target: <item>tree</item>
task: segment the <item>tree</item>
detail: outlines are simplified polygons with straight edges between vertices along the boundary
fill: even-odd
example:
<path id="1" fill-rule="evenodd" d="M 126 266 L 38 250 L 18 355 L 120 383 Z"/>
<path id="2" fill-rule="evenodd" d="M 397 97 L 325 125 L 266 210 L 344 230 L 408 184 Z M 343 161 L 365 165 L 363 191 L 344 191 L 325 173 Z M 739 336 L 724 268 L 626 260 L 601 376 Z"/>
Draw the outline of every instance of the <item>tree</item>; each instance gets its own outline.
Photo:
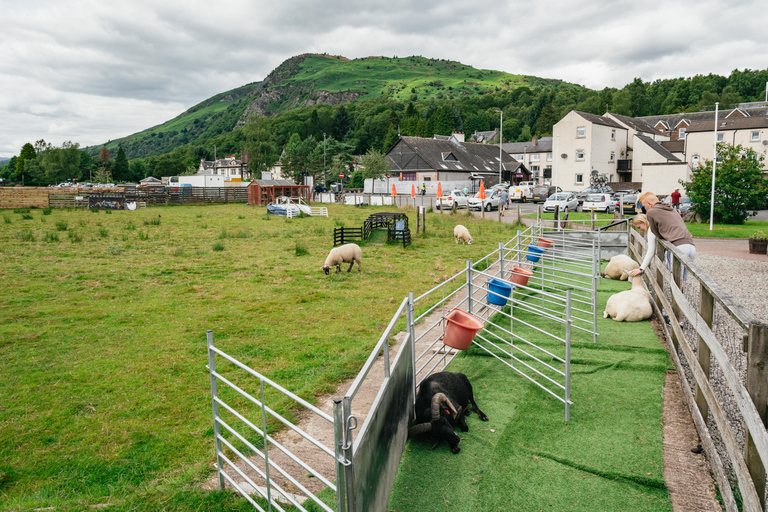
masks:
<path id="1" fill-rule="evenodd" d="M 79 180 L 82 176 L 82 172 L 80 168 L 81 158 L 81 152 L 79 148 L 79 144 L 67 141 L 63 143 L 61 148 L 54 147 L 49 144 L 37 155 L 35 171 L 37 181 L 43 183 L 54 184 L 70 180 Z"/>
<path id="2" fill-rule="evenodd" d="M 378 179 L 390 171 L 390 166 L 386 158 L 385 154 L 375 149 L 370 149 L 362 158 L 360 163 L 362 168 L 360 170 L 364 179 L 369 178 Z"/>
<path id="3" fill-rule="evenodd" d="M 715 184 L 714 221 L 729 224 L 743 224 L 749 215 L 748 210 L 765 200 L 768 189 L 768 180 L 762 172 L 764 155 L 756 153 L 752 148 L 745 148 L 740 145 L 734 146 L 720 142 L 717 146 L 717 163 L 715 171 Z M 708 219 L 711 207 L 712 161 L 706 161 L 692 171 L 692 177 L 690 185 L 683 184 L 693 205 L 693 210 Z"/>
<path id="4" fill-rule="evenodd" d="M 25 174 L 25 160 L 35 161 L 37 154 L 32 143 L 25 143 L 22 148 L 16 163 L 15 174 L 12 178 L 16 181 L 28 181 L 30 178 L 29 174 Z"/>
<path id="5" fill-rule="evenodd" d="M 261 177 L 261 172 L 270 170 L 274 165 L 277 160 L 277 149 L 271 129 L 269 118 L 254 115 L 250 117 L 244 128 L 245 136 L 244 152 L 248 155 L 249 159 L 248 166 L 251 174 L 259 178 Z"/>
<path id="6" fill-rule="evenodd" d="M 114 162 L 113 171 L 113 177 L 118 182 L 126 182 L 131 180 L 131 173 L 128 160 L 125 151 L 122 146 L 119 146 L 117 154 Z"/>

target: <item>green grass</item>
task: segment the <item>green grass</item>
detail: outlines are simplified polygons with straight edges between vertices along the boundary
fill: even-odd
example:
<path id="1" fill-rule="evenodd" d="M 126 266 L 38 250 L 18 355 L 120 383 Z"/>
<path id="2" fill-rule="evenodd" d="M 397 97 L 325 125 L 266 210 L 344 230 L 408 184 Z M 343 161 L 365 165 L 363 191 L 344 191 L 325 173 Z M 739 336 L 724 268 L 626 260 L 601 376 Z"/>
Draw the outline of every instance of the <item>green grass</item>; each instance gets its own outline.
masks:
<path id="1" fill-rule="evenodd" d="M 388 511 L 451 511 L 544 510 L 593 511 L 598 510 L 670 511 L 671 507 L 663 475 L 661 414 L 663 401 L 661 392 L 669 359 L 648 322 L 622 323 L 600 318 L 598 343 L 582 340 L 574 342 L 572 348 L 572 395 L 571 421 L 564 422 L 564 405 L 478 349 L 473 348 L 461 354 L 448 369 L 466 373 L 472 382 L 479 405 L 490 418 L 488 423 L 481 423 L 474 414 L 469 417 L 469 433 L 461 433 L 461 454 L 453 455 L 445 444 L 430 452 L 428 443 L 410 440 L 402 460 Z M 599 312 L 611 294 L 629 287 L 626 282 L 603 280 L 598 292 Z M 523 335 L 551 347 L 551 342 L 532 332 Z M 550 347 L 561 353 L 563 348 Z"/>
<path id="2" fill-rule="evenodd" d="M 320 269 L 332 245 L 333 228 L 339 218 L 348 226 L 360 226 L 368 215 L 391 208 L 358 209 L 329 204 L 329 218 L 284 219 L 266 216 L 266 209 L 241 205 L 214 205 L 194 207 L 160 207 L 137 211 L 115 211 L 111 216 L 95 216 L 86 211 L 55 210 L 55 219 L 67 222 L 67 242 L 46 243 L 46 224 L 18 222 L 0 225 L 0 278 L 4 284 L 0 312 L 0 358 L 3 362 L 0 409 L 0 511 L 54 507 L 58 510 L 88 510 L 93 505 L 109 503 L 108 510 L 250 510 L 244 501 L 223 493 L 202 492 L 198 485 L 211 477 L 214 458 L 205 330 L 213 329 L 217 345 L 306 399 L 334 390 L 337 384 L 357 373 L 401 299 L 411 290 L 420 295 L 445 276 L 464 268 L 466 259 L 479 259 L 514 234 L 500 223 L 446 215 L 427 215 L 428 238 L 414 233 L 412 247 L 377 243 L 363 245 L 363 271 L 326 276 Z M 455 245 L 452 232 L 457 221 L 467 226 L 474 238 L 473 246 Z M 254 237 L 229 237 L 224 252 L 211 251 L 224 229 L 252 233 Z M 289 403 L 276 400 L 275 408 L 290 416 Z M 201 229 L 199 215 L 203 210 L 208 228 Z M 299 240 L 309 254 L 296 255 Z M 137 236 L 125 227 L 142 224 Z M 102 239 L 101 228 L 114 235 Z M 161 226 L 151 221 L 162 214 Z"/>

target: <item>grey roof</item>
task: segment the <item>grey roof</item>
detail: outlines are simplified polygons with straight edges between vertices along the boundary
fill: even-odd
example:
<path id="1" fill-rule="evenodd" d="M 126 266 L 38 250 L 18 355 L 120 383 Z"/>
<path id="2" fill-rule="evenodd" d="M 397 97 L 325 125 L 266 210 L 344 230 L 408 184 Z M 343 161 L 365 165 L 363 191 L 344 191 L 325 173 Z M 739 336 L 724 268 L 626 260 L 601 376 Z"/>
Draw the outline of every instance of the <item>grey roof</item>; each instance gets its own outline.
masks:
<path id="1" fill-rule="evenodd" d="M 532 141 L 525 142 L 503 143 L 502 146 L 502 150 L 512 155 L 516 154 L 533 153 L 547 153 L 552 152 L 553 144 L 552 137 L 547 137 L 538 140 L 535 146 Z"/>
<path id="2" fill-rule="evenodd" d="M 151 176 L 140 180 L 141 183 L 160 183 L 163 182 L 159 179 L 158 179 Z"/>
<path id="3" fill-rule="evenodd" d="M 661 141 L 661 144 L 664 148 L 673 153 L 683 153 L 685 146 L 685 140 L 678 140 L 676 141 Z"/>
<path id="4" fill-rule="evenodd" d="M 434 170 L 444 172 L 489 172 L 498 171 L 500 151 L 496 145 L 481 144 L 468 142 L 464 143 L 444 140 L 405 136 L 401 136 L 397 143 L 392 146 L 386 155 L 392 170 Z M 517 169 L 518 162 L 508 154 L 502 151 L 502 167 L 506 170 Z M 415 155 L 429 167 L 417 169 L 408 165 Z"/>
<path id="5" fill-rule="evenodd" d="M 635 118 L 614 113 L 605 114 L 611 116 L 619 122 L 624 124 L 636 131 L 647 133 L 662 133 L 662 132 L 646 121 L 640 118 Z"/>
<path id="6" fill-rule="evenodd" d="M 738 117 L 726 119 L 718 116 L 717 127 L 718 131 L 727 131 L 756 128 L 764 128 L 768 127 L 768 118 L 764 117 Z M 707 120 L 701 120 L 693 122 L 687 129 L 687 133 L 700 132 L 710 132 L 714 131 L 715 123 L 714 118 Z"/>
<path id="7" fill-rule="evenodd" d="M 674 128 L 683 120 L 687 120 L 692 123 L 696 121 L 714 121 L 715 117 L 715 110 L 708 111 L 681 113 L 640 117 L 635 119 L 644 121 L 652 125 L 656 124 L 660 121 L 665 121 L 669 126 Z M 757 107 L 747 107 L 742 105 L 739 109 L 746 115 L 752 118 L 757 117 L 764 117 L 768 116 L 768 107 L 761 106 Z M 718 112 L 718 119 L 725 119 L 737 109 L 725 109 Z"/>
<path id="8" fill-rule="evenodd" d="M 656 151 L 657 153 L 668 161 L 673 161 L 678 162 L 681 160 L 674 155 L 668 150 L 658 142 L 647 136 L 638 134 L 635 136 L 639 139 L 652 149 Z"/>
<path id="9" fill-rule="evenodd" d="M 573 111 L 577 114 L 592 123 L 595 124 L 613 127 L 615 128 L 624 129 L 624 128 L 614 120 L 610 118 L 603 116 L 596 115 L 578 111 Z"/>
<path id="10" fill-rule="evenodd" d="M 495 142 L 498 137 L 498 131 L 499 130 L 495 129 L 491 131 L 477 131 L 473 134 L 469 135 L 469 139 L 473 142 L 481 142 L 485 143 L 490 142 Z"/>

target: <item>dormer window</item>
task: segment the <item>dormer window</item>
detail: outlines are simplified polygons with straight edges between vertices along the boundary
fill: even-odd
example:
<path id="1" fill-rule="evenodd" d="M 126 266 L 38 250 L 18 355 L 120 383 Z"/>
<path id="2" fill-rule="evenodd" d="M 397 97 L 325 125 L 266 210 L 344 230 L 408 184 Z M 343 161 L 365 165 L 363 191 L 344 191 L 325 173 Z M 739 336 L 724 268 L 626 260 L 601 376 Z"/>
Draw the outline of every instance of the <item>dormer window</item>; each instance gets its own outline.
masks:
<path id="1" fill-rule="evenodd" d="M 681 126 L 678 131 L 678 139 L 680 140 L 684 140 L 685 138 L 686 132 L 686 128 L 682 128 Z"/>
<path id="2" fill-rule="evenodd" d="M 451 161 L 455 162 L 459 160 L 454 156 L 452 152 L 442 152 L 442 157 L 443 161 Z"/>

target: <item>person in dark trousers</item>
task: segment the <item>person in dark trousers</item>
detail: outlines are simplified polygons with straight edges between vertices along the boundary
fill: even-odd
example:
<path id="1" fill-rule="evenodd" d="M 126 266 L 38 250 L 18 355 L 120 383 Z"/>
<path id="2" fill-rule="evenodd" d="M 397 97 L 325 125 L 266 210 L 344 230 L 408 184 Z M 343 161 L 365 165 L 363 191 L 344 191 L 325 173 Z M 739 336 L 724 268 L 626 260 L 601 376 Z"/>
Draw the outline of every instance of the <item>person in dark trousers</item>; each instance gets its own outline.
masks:
<path id="1" fill-rule="evenodd" d="M 675 189 L 675 190 L 671 195 L 671 200 L 672 208 L 678 211 L 679 213 L 680 209 L 680 205 L 681 195 L 679 191 L 679 189 Z"/>
<path id="2" fill-rule="evenodd" d="M 421 186 L 421 194 L 423 197 L 426 193 L 426 185 L 423 183 Z"/>

